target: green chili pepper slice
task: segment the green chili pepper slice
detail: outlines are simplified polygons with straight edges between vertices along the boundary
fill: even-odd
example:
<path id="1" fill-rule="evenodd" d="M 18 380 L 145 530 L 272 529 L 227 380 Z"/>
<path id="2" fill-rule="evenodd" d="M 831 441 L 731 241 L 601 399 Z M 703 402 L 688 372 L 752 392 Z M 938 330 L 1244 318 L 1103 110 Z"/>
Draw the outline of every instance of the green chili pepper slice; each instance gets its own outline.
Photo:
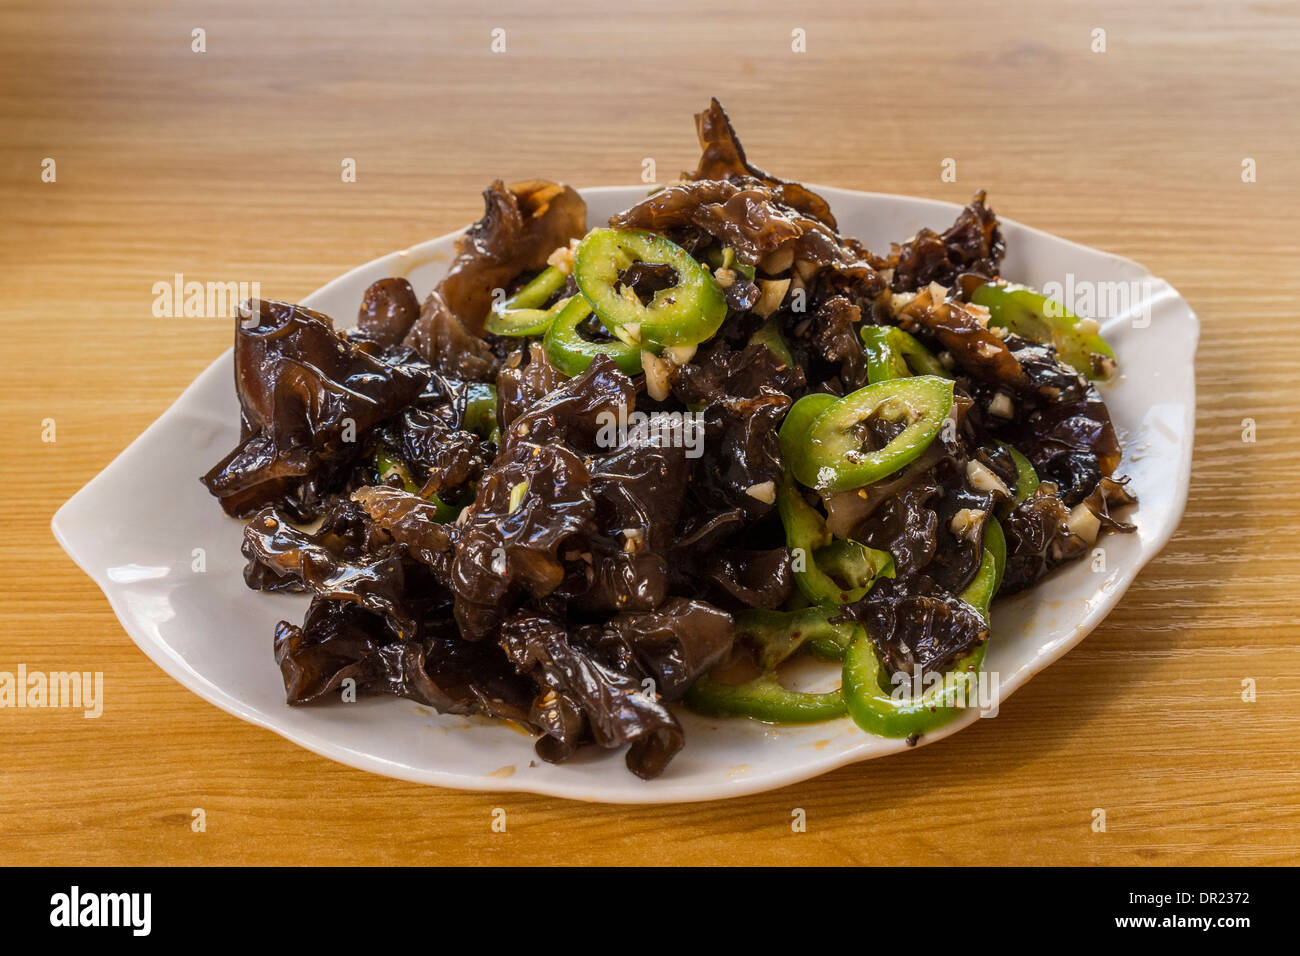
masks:
<path id="1" fill-rule="evenodd" d="M 813 558 L 816 549 L 830 543 L 831 536 L 821 515 L 803 499 L 799 491 L 787 475 L 778 491 L 778 512 L 785 530 L 786 543 L 793 553 L 793 572 L 797 587 L 813 603 L 839 603 L 840 588 L 833 580 L 818 569 Z"/>
<path id="2" fill-rule="evenodd" d="M 912 373 L 901 352 L 895 345 L 891 327 L 883 326 L 863 326 L 859 333 L 863 344 L 867 362 L 868 383 L 871 384 L 892 379 L 910 377 Z"/>
<path id="3" fill-rule="evenodd" d="M 954 705 L 967 696 L 987 653 L 987 643 L 980 644 L 964 657 L 920 696 L 901 698 L 886 690 L 879 658 L 866 630 L 859 626 L 855 628 L 844 654 L 842 689 L 849 714 L 864 731 L 881 737 L 900 738 L 923 734 L 942 726 L 954 718 L 961 710 Z M 1005 565 L 1005 538 L 998 523 L 992 519 L 986 527 L 982 560 L 974 578 L 961 594 L 961 599 L 977 609 L 987 622 L 991 602 L 1000 585 Z"/>
<path id="4" fill-rule="evenodd" d="M 567 276 L 553 265 L 541 272 L 499 307 L 493 307 L 489 312 L 485 325 L 487 331 L 497 335 L 516 337 L 536 336 L 543 334 L 558 312 L 563 303 L 557 303 L 549 309 L 541 309 L 542 305 L 564 286 Z"/>
<path id="5" fill-rule="evenodd" d="M 564 286 L 567 276 L 555 266 L 548 266 L 504 303 L 503 310 L 508 311 L 513 309 L 532 308 L 540 307 Z"/>
<path id="6" fill-rule="evenodd" d="M 815 656 L 828 661 L 842 661 L 845 652 L 853 636 L 855 625 L 850 623 L 842 624 L 828 624 L 826 629 L 816 629 L 809 637 L 807 644 L 808 648 Z M 828 616 L 839 613 L 838 609 L 823 607 L 820 612 Z"/>
<path id="7" fill-rule="evenodd" d="M 805 643 L 817 639 L 846 640 L 853 624 L 831 624 L 828 618 L 837 611 L 824 607 L 809 607 L 795 611 L 777 611 L 757 609 L 743 610 L 736 615 L 736 637 L 751 640 L 759 649 L 758 662 L 763 671 L 770 671 L 791 657 Z"/>
<path id="8" fill-rule="evenodd" d="M 768 348 L 778 360 L 787 366 L 793 366 L 794 360 L 791 352 L 781 332 L 776 317 L 772 315 L 753 334 L 750 339 L 750 344 L 761 344 Z"/>
<path id="9" fill-rule="evenodd" d="M 785 530 L 787 546 L 794 552 L 793 571 L 797 587 L 808 600 L 819 605 L 841 605 L 860 600 L 870 589 L 878 577 L 892 577 L 894 573 L 892 556 L 887 552 L 873 549 L 855 541 L 833 538 L 820 513 L 805 501 L 788 475 L 778 490 L 777 506 Z"/>
<path id="10" fill-rule="evenodd" d="M 976 289 L 970 301 L 989 309 L 991 326 L 1005 327 L 1017 334 L 1041 343 L 1054 345 L 1061 360 L 1092 379 L 1109 378 L 1115 367 L 1115 353 L 1098 333 L 1080 328 L 1080 319 L 1062 304 L 1028 288 L 997 283 L 988 283 Z"/>
<path id="11" fill-rule="evenodd" d="M 726 683 L 707 673 L 697 679 L 684 699 L 693 710 L 710 716 L 743 716 L 774 723 L 804 723 L 833 719 L 846 713 L 846 705 L 840 691 L 817 693 L 790 690 L 780 685 L 775 669 L 798 650 L 804 642 L 816 636 L 835 634 L 842 630 L 851 629 L 853 625 L 833 625 L 827 622 L 829 611 L 819 607 L 793 612 L 750 610 L 737 614 L 736 631 L 738 637 L 747 637 L 757 645 L 762 674 L 741 684 Z"/>
<path id="12" fill-rule="evenodd" d="M 861 729 L 872 735 L 890 738 L 904 738 L 929 732 L 949 722 L 960 712 L 955 703 L 967 694 L 983 656 L 984 645 L 957 663 L 954 668 L 918 697 L 899 698 L 881 689 L 881 666 L 875 649 L 864 628 L 857 627 L 844 656 L 842 691 L 848 713 Z"/>
<path id="13" fill-rule="evenodd" d="M 742 684 L 726 684 L 704 673 L 692 686 L 684 699 L 691 709 L 708 716 L 742 716 L 772 723 L 808 723 L 830 720 L 846 714 L 845 699 L 840 691 L 817 693 L 793 691 L 782 686 L 774 676 L 765 674 Z"/>
<path id="14" fill-rule="evenodd" d="M 404 490 L 411 494 L 419 495 L 421 489 L 414 481 L 407 464 L 382 446 L 375 451 L 375 467 L 381 482 L 394 473 L 400 478 Z M 447 523 L 455 520 L 459 515 L 461 509 L 446 503 L 436 493 L 431 493 L 424 498 L 436 505 L 434 520 L 440 523 Z"/>
<path id="15" fill-rule="evenodd" d="M 494 385 L 483 383 L 473 383 L 466 388 L 466 402 L 461 425 L 462 429 L 475 432 L 486 439 L 500 445 L 500 436 L 497 415 L 498 396 Z"/>
<path id="16" fill-rule="evenodd" d="M 980 566 L 970 584 L 965 588 L 960 596 L 962 600 L 976 608 L 984 618 L 988 621 L 990 605 L 1000 586 L 1005 565 L 1006 548 L 1004 535 L 997 521 L 990 521 L 985 530 L 984 548 Z M 842 660 L 852 635 L 843 625 L 828 625 L 837 629 L 827 633 L 815 633 L 809 636 L 809 648 L 826 659 Z"/>
<path id="17" fill-rule="evenodd" d="M 778 432 L 778 438 L 783 456 L 788 462 L 806 441 L 808 433 L 815 421 L 825 412 L 839 401 L 837 396 L 827 393 L 810 393 L 797 400 L 788 411 Z"/>
<path id="18" fill-rule="evenodd" d="M 1004 443 L 999 443 L 1000 447 L 1006 450 L 1011 457 L 1016 469 L 1015 485 L 1013 491 L 1015 499 L 1011 502 L 1004 502 L 1002 509 L 1005 513 L 1009 513 L 1013 508 L 1031 496 L 1037 489 L 1040 482 L 1032 463 L 1021 453 L 1011 445 Z"/>
<path id="19" fill-rule="evenodd" d="M 852 539 L 835 539 L 829 544 L 817 549 L 812 556 L 814 564 L 834 582 L 841 586 L 838 603 L 851 603 L 861 599 L 870 589 L 877 577 L 894 577 L 894 565 L 892 556 L 889 552 L 872 548 Z"/>
<path id="20" fill-rule="evenodd" d="M 380 480 L 384 481 L 395 473 L 400 479 L 403 489 L 411 494 L 418 494 L 419 488 L 415 483 L 406 464 L 381 446 L 375 452 L 375 466 Z"/>
<path id="21" fill-rule="evenodd" d="M 938 434 L 953 404 L 953 381 L 936 376 L 926 375 L 878 382 L 854 392 L 830 405 L 814 420 L 801 441 L 792 441 L 786 458 L 795 478 L 806 486 L 827 494 L 865 486 L 892 474 L 920 456 Z M 872 417 L 905 424 L 901 431 L 881 449 L 863 450 L 857 427 Z"/>
<path id="22" fill-rule="evenodd" d="M 715 245 L 710 247 L 706 255 L 710 265 L 715 272 L 719 269 L 730 269 L 742 275 L 749 280 L 754 280 L 756 275 L 756 267 L 739 261 L 736 256 L 734 248 L 730 246 L 719 246 Z"/>
<path id="23" fill-rule="evenodd" d="M 862 625 L 830 623 L 831 607 L 811 607 L 791 612 L 748 610 L 737 615 L 737 636 L 750 639 L 757 647 L 761 675 L 740 684 L 725 683 L 709 674 L 701 675 L 686 696 L 686 702 L 694 711 L 713 716 L 742 716 L 774 723 L 804 723 L 833 719 L 848 712 L 865 731 L 880 736 L 896 738 L 922 734 L 945 724 L 957 714 L 958 694 L 966 694 L 986 654 L 986 645 L 980 645 L 918 698 L 898 698 L 882 687 L 883 677 L 875 649 Z M 789 690 L 781 685 L 775 671 L 806 643 L 824 657 L 843 658 L 843 684 L 840 692 L 811 693 Z M 975 577 L 961 595 L 987 619 L 989 604 L 999 585 L 1005 558 L 1005 541 L 995 520 L 986 527 L 984 553 Z"/>
<path id="24" fill-rule="evenodd" d="M 638 347 L 616 340 L 599 342 L 586 339 L 578 332 L 578 326 L 592 313 L 592 306 L 581 294 L 570 299 L 545 332 L 543 343 L 548 361 L 563 373 L 571 377 L 581 374 L 598 355 L 608 355 L 625 374 L 634 375 L 641 371 L 641 351 Z"/>
<path id="25" fill-rule="evenodd" d="M 832 537 L 823 517 L 816 509 L 807 503 L 789 475 L 788 465 L 793 449 L 804 440 L 809 426 L 820 414 L 837 401 L 835 395 L 815 393 L 800 398 L 788 411 L 779 431 L 779 439 L 783 455 L 787 462 L 787 472 L 778 491 L 778 512 L 785 530 L 787 546 L 794 552 L 794 576 L 799 590 L 813 603 L 840 603 L 841 592 L 837 583 L 817 568 L 813 556 L 816 550 L 831 543 Z"/>
<path id="26" fill-rule="evenodd" d="M 886 380 L 908 377 L 914 374 L 929 375 L 952 378 L 952 374 L 913 336 L 901 329 L 893 326 L 867 325 L 861 328 L 859 333 L 866 354 L 869 385 Z"/>
<path id="27" fill-rule="evenodd" d="M 663 237 L 646 231 L 601 228 L 590 231 L 574 252 L 574 275 L 580 290 L 609 331 L 629 343 L 657 348 L 698 344 L 716 334 L 728 311 L 722 290 L 711 274 L 682 248 Z M 649 304 L 642 304 L 631 289 L 619 286 L 618 273 L 637 261 L 669 265 L 676 271 L 677 284 L 655 292 Z"/>
<path id="28" fill-rule="evenodd" d="M 813 603 L 840 605 L 861 599 L 879 576 L 893 577 L 893 557 L 887 552 L 870 548 L 856 541 L 833 538 L 822 515 L 805 500 L 787 473 L 778 491 L 777 506 L 786 535 L 786 544 L 795 554 L 793 573 L 799 590 Z M 788 411 L 778 434 L 782 452 L 788 457 L 792 450 L 804 440 L 809 424 L 838 400 L 834 395 L 815 393 L 802 397 Z"/>
<path id="29" fill-rule="evenodd" d="M 497 335 L 520 338 L 542 336 L 568 301 L 567 299 L 556 303 L 547 309 L 518 309 L 500 312 L 494 311 L 490 312 L 485 327 L 487 331 Z"/>
<path id="30" fill-rule="evenodd" d="M 990 596 L 986 604 L 981 608 L 981 612 L 988 621 L 990 612 L 989 605 L 1000 589 L 1006 566 L 1006 539 L 1000 524 L 997 520 L 990 520 L 985 529 L 984 546 L 986 553 L 991 553 L 994 562 L 995 574 Z M 970 603 L 974 603 L 963 593 L 962 599 Z"/>
<path id="31" fill-rule="evenodd" d="M 981 562 L 974 577 L 960 595 L 961 600 L 976 608 L 987 622 L 992 600 L 1000 583 L 1001 569 L 1005 562 L 1005 539 L 997 522 L 991 518 L 985 528 L 984 547 Z"/>

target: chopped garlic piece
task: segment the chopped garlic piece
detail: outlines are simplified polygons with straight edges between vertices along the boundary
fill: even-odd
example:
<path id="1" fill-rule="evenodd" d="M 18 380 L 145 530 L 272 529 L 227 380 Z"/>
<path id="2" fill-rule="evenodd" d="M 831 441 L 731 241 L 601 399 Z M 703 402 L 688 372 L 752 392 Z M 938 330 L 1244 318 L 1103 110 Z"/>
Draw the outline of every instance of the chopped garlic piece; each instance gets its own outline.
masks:
<path id="1" fill-rule="evenodd" d="M 1081 503 L 1072 508 L 1066 522 L 1067 528 L 1073 533 L 1084 539 L 1090 545 L 1096 542 L 1100 530 L 1100 522 L 1096 515 L 1089 509 L 1085 503 Z"/>
<path id="2" fill-rule="evenodd" d="M 770 275 L 778 275 L 787 271 L 791 268 L 794 260 L 794 249 L 792 244 L 787 244 L 766 256 L 761 262 L 761 267 L 764 272 Z"/>
<path id="3" fill-rule="evenodd" d="M 567 245 L 556 248 L 547 259 L 547 264 L 555 268 L 566 276 L 572 275 L 574 270 L 573 245 Z"/>
<path id="4" fill-rule="evenodd" d="M 916 297 L 916 293 L 912 292 L 906 292 L 902 293 L 892 293 L 890 299 L 890 308 L 895 314 L 901 311 L 914 301 Z"/>
<path id="5" fill-rule="evenodd" d="M 670 383 L 671 365 L 660 357 L 649 351 L 643 350 L 641 354 L 642 368 L 645 374 L 647 392 L 654 401 L 663 401 L 667 399 L 670 393 Z"/>
<path id="6" fill-rule="evenodd" d="M 510 494 L 509 507 L 508 512 L 512 513 L 518 509 L 527 493 L 529 488 L 529 482 L 527 479 L 512 486 Z"/>
<path id="7" fill-rule="evenodd" d="M 951 532 L 957 537 L 972 541 L 977 540 L 980 531 L 988 515 L 983 510 L 962 508 L 952 516 L 949 527 Z"/>
<path id="8" fill-rule="evenodd" d="M 760 296 L 751 311 L 762 318 L 767 318 L 780 306 L 790 285 L 790 278 L 771 280 L 759 280 Z"/>
<path id="9" fill-rule="evenodd" d="M 684 365 L 691 361 L 696 353 L 698 345 L 685 345 L 679 346 L 666 347 L 662 351 L 662 356 L 675 365 Z"/>
<path id="10" fill-rule="evenodd" d="M 613 328 L 613 334 L 627 345 L 639 345 L 641 341 L 640 332 L 640 322 L 630 322 Z"/>
<path id="11" fill-rule="evenodd" d="M 644 544 L 644 531 L 639 528 L 627 528 L 622 530 L 625 540 L 623 548 L 624 552 L 632 553 L 641 548 Z"/>
<path id="12" fill-rule="evenodd" d="M 1014 417 L 1014 406 L 1010 396 L 1003 392 L 998 392 L 991 401 L 988 408 L 989 414 L 1004 419 L 1010 419 Z"/>
<path id="13" fill-rule="evenodd" d="M 976 491 L 988 492 L 1008 498 L 1013 496 L 1004 482 L 991 470 L 980 461 L 973 459 L 967 461 L 966 470 L 967 480 Z"/>

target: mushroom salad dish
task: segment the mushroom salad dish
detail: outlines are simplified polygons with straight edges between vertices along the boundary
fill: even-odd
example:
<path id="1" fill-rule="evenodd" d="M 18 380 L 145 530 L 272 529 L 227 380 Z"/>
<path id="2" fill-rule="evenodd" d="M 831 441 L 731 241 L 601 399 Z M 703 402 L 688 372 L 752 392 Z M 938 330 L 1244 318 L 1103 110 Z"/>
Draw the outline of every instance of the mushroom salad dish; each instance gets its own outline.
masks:
<path id="1" fill-rule="evenodd" d="M 586 746 L 626 750 L 626 766 L 641 778 L 657 777 L 686 742 L 675 710 L 784 724 L 849 718 L 867 734 L 915 740 L 952 720 L 985 661 L 996 597 L 1030 588 L 1056 568 L 1089 554 L 1103 532 L 1133 530 L 1116 512 L 1136 502 L 1117 473 L 1122 448 L 1095 383 L 1115 375 L 1117 359 L 1092 320 L 999 275 L 1006 244 L 982 192 L 941 233 L 927 230 L 881 251 L 843 234 L 822 196 L 752 165 L 717 100 L 695 118 L 703 153 L 697 169 L 590 229 L 583 199 L 572 187 L 540 180 L 487 188 L 485 216 L 459 238 L 450 268 L 422 303 L 406 278 L 384 278 L 367 289 L 354 328 L 338 331 L 329 315 L 268 299 L 247 303 L 234 330 L 240 442 L 201 479 L 228 515 L 244 520 L 244 578 L 251 589 L 311 596 L 304 621 L 280 621 L 272 644 L 290 705 L 324 705 L 353 693 L 404 696 L 443 713 L 487 715 L 527 729 L 542 760 L 561 763 Z M 791 667 L 827 671 L 824 690 L 798 689 Z"/>

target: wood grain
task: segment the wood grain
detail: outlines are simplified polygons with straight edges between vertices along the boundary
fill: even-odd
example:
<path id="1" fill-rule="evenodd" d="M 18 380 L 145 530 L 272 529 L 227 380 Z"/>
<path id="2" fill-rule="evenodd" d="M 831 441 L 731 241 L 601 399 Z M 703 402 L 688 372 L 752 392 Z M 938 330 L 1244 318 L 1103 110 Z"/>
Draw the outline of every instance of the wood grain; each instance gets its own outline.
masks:
<path id="1" fill-rule="evenodd" d="M 1294 863 L 1300 861 L 1300 655 L 1297 651 L 1297 335 L 1296 296 L 1300 8 L 1283 2 L 1134 4 L 970 2 L 776 5 L 662 2 L 622 13 L 588 0 L 557 5 L 300 2 L 8 2 L 0 13 L 0 309 L 4 335 L 0 424 L 0 668 L 103 670 L 108 701 L 99 721 L 60 711 L 0 711 L 0 863 L 61 863 Z M 293 301 L 356 264 L 472 221 L 488 179 L 548 176 L 587 185 L 634 183 L 647 156 L 668 175 L 696 160 L 690 116 L 715 93 L 727 104 L 755 161 L 786 176 L 848 187 L 962 200 L 984 186 L 1001 214 L 1138 260 L 1179 288 L 1204 322 L 1197 369 L 1200 398 L 1191 499 L 1179 534 L 1087 642 L 1015 695 L 1000 717 L 909 755 L 843 769 L 812 782 L 729 803 L 614 809 L 530 796 L 448 792 L 385 779 L 333 764 L 212 708 L 168 678 L 128 640 L 99 592 L 52 541 L 52 512 L 131 441 L 229 342 L 226 321 L 153 318 L 151 285 L 181 271 L 188 279 L 260 281 L 264 294 Z M 506 28 L 506 54 L 489 52 L 491 28 Z M 939 181 L 942 158 L 958 160 L 958 182 Z M 340 182 L 342 158 L 357 160 L 358 182 Z M 494 806 L 508 810 L 507 833 L 489 829 Z M 1108 832 L 1091 832 L 1092 809 L 1107 809 Z M 792 809 L 807 810 L 808 832 L 791 832 Z M 57 183 L 40 181 L 43 158 L 57 160 Z M 1106 29 L 1107 52 L 1090 52 L 1092 29 Z M 1242 158 L 1257 161 L 1258 182 L 1242 183 Z M 807 53 L 791 52 L 792 29 L 807 31 Z M 57 443 L 40 441 L 44 418 L 57 420 Z M 207 53 L 191 52 L 193 28 L 206 29 Z M 194 807 L 206 809 L 207 832 L 190 831 Z M 1242 679 L 1257 681 L 1258 701 L 1241 701 Z M 1240 440 L 1245 417 L 1257 421 L 1258 441 Z"/>

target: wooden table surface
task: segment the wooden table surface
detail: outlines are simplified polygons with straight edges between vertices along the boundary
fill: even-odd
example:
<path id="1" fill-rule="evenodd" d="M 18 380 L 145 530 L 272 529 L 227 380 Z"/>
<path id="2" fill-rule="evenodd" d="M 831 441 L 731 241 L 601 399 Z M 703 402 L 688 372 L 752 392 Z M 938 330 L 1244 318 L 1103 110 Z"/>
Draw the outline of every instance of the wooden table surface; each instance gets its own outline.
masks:
<path id="1" fill-rule="evenodd" d="M 976 2 L 771 5 L 662 1 L 628 14 L 585 0 L 524 12 L 507 3 L 221 2 L 9 0 L 0 12 L 0 308 L 3 319 L 3 403 L 0 407 L 0 670 L 99 670 L 105 674 L 105 714 L 95 721 L 70 711 L 0 710 L 0 863 L 1094 863 L 1294 863 L 1300 860 L 1300 655 L 1297 651 L 1298 312 L 1297 308 L 1300 7 L 1293 4 Z M 755 162 L 790 178 L 961 201 L 983 186 L 1001 214 L 1138 260 L 1180 289 L 1202 320 L 1195 461 L 1186 516 L 1178 534 L 1087 641 L 1017 693 L 997 718 L 911 754 L 845 768 L 813 781 L 733 802 L 642 808 L 593 806 L 534 796 L 443 791 L 374 776 L 325 760 L 211 707 L 168 677 L 131 643 L 100 593 L 52 540 L 50 515 L 148 425 L 231 341 L 228 320 L 153 317 L 155 281 L 259 281 L 265 295 L 294 301 L 356 264 L 473 221 L 487 180 L 546 176 L 585 185 L 636 183 L 647 156 L 669 177 L 697 160 L 691 117 L 715 93 L 729 109 Z M 940 181 L 943 158 L 957 159 L 958 182 Z M 508 810 L 507 833 L 492 832 L 493 808 Z M 791 832 L 793 809 L 807 811 L 807 833 Z M 357 182 L 341 182 L 343 159 L 356 160 Z M 1242 419 L 1256 421 L 1257 442 L 1242 442 Z M 42 420 L 55 419 L 57 442 L 42 442 Z M 1094 808 L 1106 809 L 1106 833 L 1092 831 Z M 206 832 L 191 830 L 193 808 L 205 809 Z M 506 52 L 490 51 L 496 27 L 505 29 Z M 1256 681 L 1257 700 L 1242 701 L 1242 680 Z M 1243 160 L 1254 159 L 1257 182 L 1243 182 Z M 807 52 L 792 51 L 793 30 L 804 30 Z M 55 160 L 56 182 L 42 181 L 44 159 Z M 195 28 L 205 29 L 206 52 L 193 51 Z"/>

